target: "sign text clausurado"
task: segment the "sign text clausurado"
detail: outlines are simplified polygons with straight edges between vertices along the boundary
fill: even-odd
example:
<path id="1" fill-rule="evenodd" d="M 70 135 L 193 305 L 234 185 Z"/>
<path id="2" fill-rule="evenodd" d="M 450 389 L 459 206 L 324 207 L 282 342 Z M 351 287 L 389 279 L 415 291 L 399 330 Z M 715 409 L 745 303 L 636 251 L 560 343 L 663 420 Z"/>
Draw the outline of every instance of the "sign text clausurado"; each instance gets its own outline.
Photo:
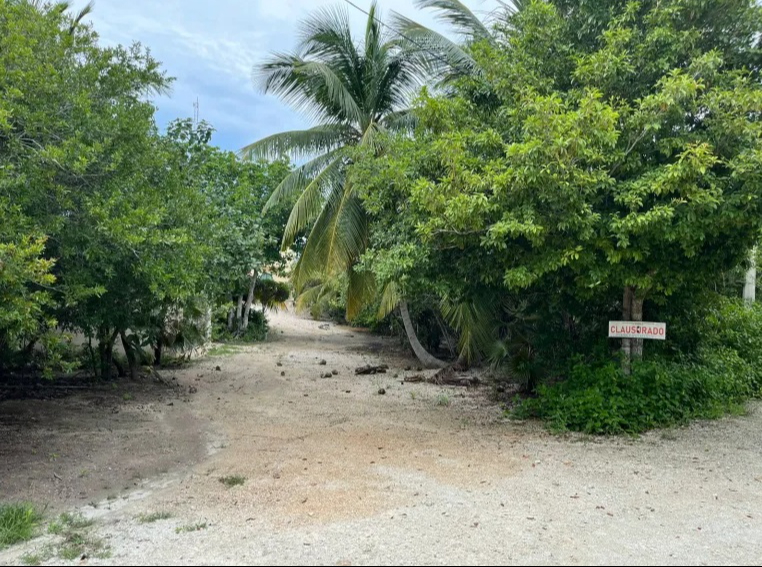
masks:
<path id="1" fill-rule="evenodd" d="M 626 338 L 649 339 L 666 340 L 666 323 L 648 322 L 622 321 L 609 321 L 609 338 Z"/>

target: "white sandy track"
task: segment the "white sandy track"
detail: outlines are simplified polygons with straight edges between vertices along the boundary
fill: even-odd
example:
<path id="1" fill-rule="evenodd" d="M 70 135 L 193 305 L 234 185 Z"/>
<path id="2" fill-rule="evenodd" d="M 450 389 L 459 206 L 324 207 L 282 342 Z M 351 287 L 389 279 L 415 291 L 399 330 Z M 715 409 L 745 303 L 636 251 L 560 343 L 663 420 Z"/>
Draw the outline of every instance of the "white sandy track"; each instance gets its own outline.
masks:
<path id="1" fill-rule="evenodd" d="M 270 341 L 224 358 L 211 358 L 177 375 L 181 383 L 199 388 L 186 406 L 203 425 L 210 452 L 192 466 L 172 471 L 117 501 L 82 510 L 97 517 L 96 534 L 111 544 L 112 556 L 106 560 L 87 559 L 88 565 L 205 565 L 228 564 L 316 565 L 653 564 L 762 564 L 762 412 L 753 404 L 750 416 L 699 423 L 687 428 L 652 433 L 637 439 L 602 439 L 576 435 L 553 437 L 536 425 L 504 422 L 499 409 L 487 399 L 486 392 L 399 383 L 405 366 L 416 363 L 402 355 L 392 342 L 346 328 L 319 329 L 318 324 L 283 312 L 273 317 Z M 368 363 L 389 363 L 388 375 L 354 376 L 353 367 Z M 34 551 L 39 541 L 0 553 L 0 563 L 18 561 L 22 552 Z M 156 511 L 169 511 L 173 518 L 148 524 L 138 523 L 137 515 Z M 245 485 L 226 489 L 218 478 L 234 474 L 246 477 Z M 206 521 L 207 529 L 177 534 L 175 527 Z M 339 374 L 331 378 L 319 377 L 333 369 Z"/>

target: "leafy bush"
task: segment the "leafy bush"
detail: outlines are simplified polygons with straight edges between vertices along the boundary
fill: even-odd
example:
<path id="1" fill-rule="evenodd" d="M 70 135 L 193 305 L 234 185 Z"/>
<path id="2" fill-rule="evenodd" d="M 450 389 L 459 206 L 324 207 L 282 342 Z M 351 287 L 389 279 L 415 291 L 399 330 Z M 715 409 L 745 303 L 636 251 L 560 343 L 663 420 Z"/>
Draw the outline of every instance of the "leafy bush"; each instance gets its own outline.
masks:
<path id="1" fill-rule="evenodd" d="M 260 311 L 252 309 L 249 315 L 249 324 L 246 330 L 237 337 L 239 341 L 248 342 L 265 341 L 269 330 L 269 326 L 265 314 Z"/>
<path id="2" fill-rule="evenodd" d="M 221 309 L 214 313 L 212 333 L 214 341 L 221 342 L 235 341 L 246 342 L 254 342 L 266 340 L 269 329 L 269 325 L 265 316 L 261 311 L 251 308 L 249 315 L 249 323 L 247 329 L 241 332 L 232 332 L 227 329 L 226 309 Z"/>
<path id="3" fill-rule="evenodd" d="M 692 356 L 679 357 L 672 360 L 662 357 L 634 364 L 631 375 L 624 375 L 616 361 L 590 363 L 579 360 L 573 364 L 566 380 L 557 384 L 538 387 L 538 397 L 524 402 L 515 412 L 518 417 L 542 417 L 554 430 L 570 430 L 601 434 L 641 432 L 652 428 L 683 423 L 692 418 L 716 418 L 726 413 L 739 411 L 746 399 L 762 396 L 762 307 L 745 308 L 740 301 L 718 299 L 702 330 L 703 340 L 697 352 Z"/>

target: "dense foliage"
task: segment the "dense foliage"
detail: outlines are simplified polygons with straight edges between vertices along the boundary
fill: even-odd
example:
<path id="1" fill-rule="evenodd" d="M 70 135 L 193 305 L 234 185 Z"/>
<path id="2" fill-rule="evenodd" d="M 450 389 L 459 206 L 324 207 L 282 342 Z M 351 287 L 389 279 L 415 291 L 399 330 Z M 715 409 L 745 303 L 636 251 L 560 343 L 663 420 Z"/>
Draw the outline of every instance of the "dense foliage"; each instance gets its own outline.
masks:
<path id="1" fill-rule="evenodd" d="M 706 348 L 708 328 L 684 338 L 679 328 L 701 320 L 718 305 L 716 297 L 705 292 L 720 287 L 738 297 L 741 289 L 720 282 L 740 270 L 762 227 L 762 140 L 760 66 L 761 9 L 752 2 L 646 1 L 623 3 L 528 2 L 500 16 L 489 38 L 477 38 L 465 48 L 471 63 L 455 80 L 450 71 L 445 95 L 423 91 L 416 108 L 419 123 L 414 136 L 389 137 L 382 156 L 358 150 L 351 174 L 371 220 L 370 244 L 359 268 L 373 274 L 381 293 L 379 315 L 386 314 L 402 295 L 441 313 L 458 336 L 461 358 L 492 361 L 510 379 L 533 391 L 543 380 L 562 381 L 561 385 L 539 389 L 543 417 L 554 418 L 557 403 L 612 404 L 611 419 L 591 426 L 590 412 L 564 426 L 599 431 L 638 429 L 698 415 L 759 391 L 759 383 L 742 364 L 731 364 L 735 347 L 722 341 Z M 646 345 L 646 363 L 623 374 L 617 352 L 620 341 L 606 340 L 606 321 L 637 315 L 647 320 L 665 320 L 678 340 Z M 653 399 L 681 407 L 673 416 L 648 403 Z"/>
<path id="2" fill-rule="evenodd" d="M 380 23 L 375 2 L 359 41 L 343 10 L 321 10 L 305 21 L 296 51 L 275 56 L 256 69 L 263 89 L 308 112 L 318 123 L 313 128 L 273 135 L 242 150 L 245 158 L 289 155 L 299 161 L 249 162 L 211 146 L 211 125 L 177 119 L 162 133 L 155 124 L 152 98 L 172 83 L 144 47 L 101 47 L 96 33 L 61 4 L 0 0 L 0 247 L 0 368 L 69 369 L 62 330 L 84 334 L 95 374 L 111 376 L 113 343 L 120 340 L 133 374 L 146 362 L 160 362 L 163 348 L 186 348 L 213 332 L 228 339 L 262 338 L 268 333 L 264 312 L 284 305 L 290 288 L 271 276 L 285 274 L 281 245 L 299 249 L 292 281 L 300 294 L 297 303 L 317 316 L 345 314 L 368 326 L 405 332 L 416 355 L 427 367 L 444 364 L 427 350 L 464 364 L 491 364 L 500 376 L 534 396 L 517 411 L 546 418 L 557 428 L 601 432 L 632 432 L 735 410 L 762 389 L 762 313 L 736 299 L 762 230 L 762 8 L 752 0 L 516 1 L 482 22 L 459 1 L 415 0 L 455 26 L 457 41 L 398 15 L 396 36 Z M 667 342 L 617 341 L 605 337 L 608 319 L 665 321 Z"/>
<path id="3" fill-rule="evenodd" d="M 743 412 L 743 402 L 750 398 L 762 396 L 762 309 L 757 305 L 750 309 L 735 301 L 718 297 L 705 322 L 698 330 L 703 338 L 700 347 L 693 356 L 683 356 L 677 359 L 660 356 L 634 365 L 631 375 L 624 376 L 615 362 L 588 363 L 580 360 L 572 361 L 567 380 L 551 386 L 539 386 L 538 397 L 524 402 L 515 413 L 519 416 L 536 416 L 547 420 L 552 428 L 559 430 L 575 430 L 590 433 L 635 433 L 655 427 L 681 424 L 692 418 L 714 418 L 729 412 Z"/>
<path id="4" fill-rule="evenodd" d="M 97 374 L 111 376 L 113 345 L 120 338 L 132 373 L 151 360 L 142 347 L 152 346 L 158 363 L 164 346 L 188 346 L 202 339 L 208 328 L 203 313 L 218 303 L 229 303 L 246 292 L 251 277 L 280 262 L 277 241 L 285 221 L 282 209 L 262 218 L 261 210 L 275 186 L 289 173 L 288 163 L 245 163 L 210 146 L 211 129 L 205 124 L 194 125 L 190 120 L 174 122 L 164 135 L 156 127 L 151 96 L 166 90 L 172 82 L 141 45 L 102 47 L 93 29 L 67 14 L 66 5 L 2 0 L 0 9 L 0 137 L 0 369 L 27 364 L 41 358 L 48 372 L 55 366 L 66 366 L 57 347 L 62 341 L 61 329 L 83 334 L 90 345 L 89 360 Z"/>

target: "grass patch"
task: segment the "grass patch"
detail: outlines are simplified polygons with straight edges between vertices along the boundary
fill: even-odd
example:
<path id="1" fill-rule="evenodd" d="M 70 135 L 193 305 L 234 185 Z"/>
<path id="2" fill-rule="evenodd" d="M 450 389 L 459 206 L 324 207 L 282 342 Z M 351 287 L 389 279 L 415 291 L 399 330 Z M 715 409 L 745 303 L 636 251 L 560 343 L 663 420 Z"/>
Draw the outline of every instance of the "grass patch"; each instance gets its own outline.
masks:
<path id="1" fill-rule="evenodd" d="M 245 477 L 238 475 L 232 475 L 219 478 L 220 482 L 229 488 L 236 486 L 243 485 L 246 479 Z"/>
<path id="2" fill-rule="evenodd" d="M 34 536 L 35 530 L 41 519 L 41 516 L 34 506 L 30 504 L 6 504 L 0 506 L 0 550 L 13 544 L 29 540 Z"/>
<path id="3" fill-rule="evenodd" d="M 210 356 L 227 356 L 235 354 L 239 352 L 239 349 L 235 347 L 228 344 L 221 344 L 223 345 L 216 346 L 209 349 L 207 353 Z"/>
<path id="4" fill-rule="evenodd" d="M 202 523 L 190 524 L 177 527 L 175 530 L 176 534 L 194 532 L 202 530 L 207 528 L 207 522 Z"/>
<path id="5" fill-rule="evenodd" d="M 446 393 L 442 392 L 437 396 L 436 401 L 436 405 L 439 406 L 449 406 L 451 403 L 451 398 Z"/>
<path id="6" fill-rule="evenodd" d="M 69 530 L 83 529 L 92 526 L 94 522 L 94 520 L 86 518 L 80 513 L 62 513 L 57 520 L 48 525 L 48 533 L 55 535 L 60 535 Z"/>
<path id="7" fill-rule="evenodd" d="M 33 566 L 40 565 L 44 561 L 48 559 L 39 554 L 33 554 L 27 553 L 21 556 L 20 560 L 23 565 Z"/>
<path id="8" fill-rule="evenodd" d="M 138 517 L 139 523 L 153 523 L 157 521 L 164 520 L 171 518 L 172 514 L 168 512 L 164 511 L 154 512 L 150 514 L 142 514 Z"/>
<path id="9" fill-rule="evenodd" d="M 29 564 L 38 564 L 31 562 L 36 559 L 46 561 L 55 554 L 62 560 L 72 561 L 85 556 L 101 559 L 110 557 L 111 553 L 110 547 L 99 538 L 91 537 L 84 531 L 94 524 L 94 520 L 87 518 L 81 513 L 62 513 L 57 519 L 48 525 L 48 533 L 62 537 L 56 551 L 51 551 L 44 556 L 32 555 L 28 556 Z"/>
<path id="10" fill-rule="evenodd" d="M 79 533 L 72 533 L 67 535 L 64 542 L 61 546 L 58 553 L 60 558 L 71 561 L 79 558 L 86 553 L 87 541 L 83 535 Z"/>
<path id="11" fill-rule="evenodd" d="M 100 539 L 88 537 L 78 532 L 71 532 L 65 535 L 64 541 L 58 549 L 58 557 L 68 561 L 72 561 L 87 556 L 91 556 L 100 559 L 105 559 L 111 556 L 111 548 Z"/>
<path id="12" fill-rule="evenodd" d="M 23 565 L 28 565 L 32 566 L 41 564 L 43 560 L 41 556 L 36 554 L 23 554 L 20 559 Z"/>

